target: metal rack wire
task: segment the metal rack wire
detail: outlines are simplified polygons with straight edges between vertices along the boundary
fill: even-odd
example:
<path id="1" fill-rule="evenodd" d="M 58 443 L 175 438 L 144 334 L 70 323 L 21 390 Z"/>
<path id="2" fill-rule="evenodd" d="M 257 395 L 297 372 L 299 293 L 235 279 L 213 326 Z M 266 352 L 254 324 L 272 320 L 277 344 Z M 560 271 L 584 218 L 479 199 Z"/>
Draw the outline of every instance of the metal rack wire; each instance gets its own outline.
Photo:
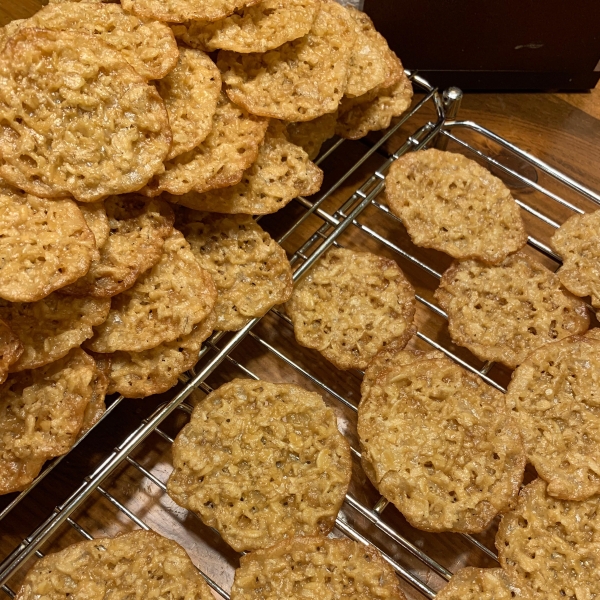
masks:
<path id="1" fill-rule="evenodd" d="M 363 153 L 361 157 L 314 202 L 301 197 L 296 200 L 305 211 L 278 240 L 282 245 L 310 218 L 320 219 L 321 225 L 298 246 L 290 257 L 296 282 L 332 244 L 341 245 L 344 232 L 351 228 L 397 257 L 399 262 L 407 261 L 428 276 L 439 280 L 441 273 L 438 269 L 383 235 L 360 218 L 369 206 L 391 222 L 400 222 L 380 200 L 386 173 L 393 160 L 405 153 L 433 145 L 444 147 L 450 142 L 467 154 L 569 211 L 581 213 L 585 211 L 556 191 L 521 173 L 460 137 L 460 132 L 467 131 L 499 146 L 554 182 L 568 189 L 586 201 L 600 205 L 600 195 L 582 185 L 476 123 L 456 120 L 461 95 L 459 90 L 451 89 L 442 96 L 416 73 L 410 75 L 414 85 L 425 93 L 423 98 L 390 130 Z M 129 465 L 147 482 L 162 494 L 166 493 L 165 478 L 134 456 L 136 452 L 146 441 L 159 440 L 171 444 L 175 436 L 163 427 L 170 416 L 190 414 L 192 408 L 185 401 L 196 388 L 207 394 L 213 389 L 207 380 L 223 364 L 246 377 L 258 379 L 259 375 L 250 367 L 232 356 L 241 341 L 251 341 L 271 358 L 292 371 L 350 412 L 356 414 L 357 406 L 333 385 L 314 374 L 285 350 L 254 329 L 261 319 L 255 319 L 234 335 L 219 333 L 213 335 L 204 346 L 198 364 L 175 395 L 139 424 L 81 484 L 77 490 L 64 502 L 0 564 L 0 589 L 11 598 L 15 596 L 9 582 L 30 558 L 42 556 L 40 548 L 64 527 L 69 527 L 84 539 L 94 539 L 78 522 L 75 514 L 91 497 L 101 496 L 117 514 L 143 529 L 151 529 L 144 519 L 110 491 L 110 483 L 124 465 Z M 420 571 L 406 565 L 405 557 L 415 560 L 442 582 L 452 576 L 451 570 L 427 554 L 420 546 L 392 525 L 382 515 L 388 503 L 383 497 L 369 506 L 349 492 L 343 509 L 336 522 L 337 533 L 364 544 L 375 544 L 400 578 L 423 597 L 434 598 L 437 593 Z M 489 374 L 494 365 L 473 366 L 469 360 L 422 332 L 417 332 L 420 341 L 439 350 L 502 392 L 505 388 Z M 335 211 L 327 210 L 327 202 L 367 161 L 381 159 L 380 164 Z M 392 154 L 388 155 L 384 149 L 389 140 L 421 113 L 427 105 L 435 117 L 414 130 Z M 532 217 L 553 228 L 560 226 L 554 219 L 535 207 L 517 198 L 519 205 Z M 558 263 L 558 258 L 544 240 L 530 236 L 528 243 L 534 249 Z M 491 560 L 496 560 L 494 552 L 473 536 L 463 535 L 464 541 Z M 446 313 L 422 295 L 416 295 L 421 308 L 444 320 Z M 227 600 L 230 594 L 215 579 L 200 571 L 214 591 Z M 287 328 L 291 327 L 289 317 L 274 308 L 268 316 Z M 335 155 L 344 142 L 340 139 L 320 159 L 320 163 Z M 359 518 L 373 528 L 377 535 L 365 535 L 358 524 Z M 0 515 L 0 520 L 28 493 L 29 489 L 14 500 Z M 53 463 L 40 477 L 45 476 L 57 465 Z M 360 452 L 353 447 L 353 456 L 360 458 Z"/>

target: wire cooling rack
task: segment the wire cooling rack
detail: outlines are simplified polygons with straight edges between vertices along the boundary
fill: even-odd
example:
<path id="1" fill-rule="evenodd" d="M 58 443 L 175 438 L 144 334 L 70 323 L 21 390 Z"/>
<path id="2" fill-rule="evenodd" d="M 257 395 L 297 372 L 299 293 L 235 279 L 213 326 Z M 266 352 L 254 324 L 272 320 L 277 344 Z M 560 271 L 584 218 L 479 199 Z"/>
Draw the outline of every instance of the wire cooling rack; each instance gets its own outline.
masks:
<path id="1" fill-rule="evenodd" d="M 276 307 L 261 319 L 255 319 L 237 333 L 216 333 L 204 344 L 197 367 L 184 377 L 174 394 L 143 419 L 55 510 L 0 563 L 0 589 L 11 599 L 31 561 L 68 544 L 137 528 L 153 529 L 182 543 L 217 596 L 227 598 L 239 556 L 195 516 L 176 506 L 166 494 L 166 484 L 170 471 L 170 447 L 175 436 L 188 419 L 194 403 L 222 383 L 236 377 L 293 382 L 320 392 L 336 412 L 340 429 L 349 439 L 355 460 L 352 482 L 333 534 L 376 546 L 398 575 L 408 598 L 432 598 L 457 568 L 467 565 L 494 566 L 497 561 L 493 546 L 496 524 L 480 535 L 428 534 L 411 528 L 393 506 L 377 494 L 362 472 L 355 427 L 361 372 L 338 372 L 312 351 L 300 347 L 294 342 L 290 319 Z M 456 120 L 462 94 L 455 87 L 441 94 L 414 72 L 410 76 L 419 95 L 412 108 L 396 125 L 373 142 L 334 141 L 318 160 L 326 174 L 324 192 L 315 199 L 300 198 L 275 215 L 264 217 L 260 222 L 288 250 L 296 282 L 332 244 L 369 250 L 395 258 L 416 288 L 418 305 L 416 320 L 419 330 L 411 345 L 436 348 L 503 392 L 510 374 L 503 366 L 480 362 L 467 351 L 454 346 L 448 338 L 445 313 L 433 302 L 433 292 L 450 259 L 437 252 L 414 247 L 397 218 L 389 212 L 382 194 L 385 175 L 392 161 L 406 152 L 434 146 L 460 152 L 479 161 L 507 183 L 521 207 L 529 232 L 529 250 L 554 270 L 560 262 L 547 243 L 554 229 L 574 212 L 581 213 L 595 209 L 600 200 L 599 195 L 474 122 Z M 0 523 L 61 463 L 55 459 L 29 488 L 8 503 L 0 513 Z M 110 427 L 111 413 L 124 399 L 115 397 L 98 428 Z"/>

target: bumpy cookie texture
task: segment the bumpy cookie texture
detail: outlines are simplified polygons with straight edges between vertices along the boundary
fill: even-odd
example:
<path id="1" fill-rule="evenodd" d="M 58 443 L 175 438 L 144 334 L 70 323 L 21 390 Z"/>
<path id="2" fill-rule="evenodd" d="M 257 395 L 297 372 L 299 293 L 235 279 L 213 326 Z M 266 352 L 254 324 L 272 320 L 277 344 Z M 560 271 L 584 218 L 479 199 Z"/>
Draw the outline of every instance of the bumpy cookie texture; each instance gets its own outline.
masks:
<path id="1" fill-rule="evenodd" d="M 105 400 L 109 385 L 108 372 L 110 364 L 110 359 L 104 359 L 101 361 L 96 361 L 96 367 L 92 381 L 92 394 L 89 402 L 85 410 L 82 425 L 79 433 L 79 437 L 85 435 L 102 417 L 106 409 Z"/>
<path id="2" fill-rule="evenodd" d="M 131 12 L 142 18 L 168 22 L 179 23 L 189 20 L 214 21 L 221 19 L 244 7 L 256 4 L 261 0 L 204 0 L 200 2 L 196 0 L 121 0 L 121 4 L 126 11 Z"/>
<path id="3" fill-rule="evenodd" d="M 98 256 L 92 263 L 88 272 L 74 283 L 60 290 L 61 294 L 105 298 L 117 295 L 134 285 L 139 276 L 157 263 L 161 256 L 165 239 L 171 234 L 174 217 L 173 211 L 167 202 L 159 199 L 150 200 L 137 194 L 129 194 L 109 197 L 103 205 L 107 223 L 102 223 L 102 232 L 98 224 L 89 224 L 94 230 L 99 250 Z"/>
<path id="4" fill-rule="evenodd" d="M 110 300 L 91 298 L 68 298 L 57 292 L 43 299 L 33 303 L 11 303 L 0 300 L 0 318 L 8 322 L 22 343 L 24 350 L 21 356 L 10 368 L 11 372 L 37 368 L 62 358 L 71 350 L 93 335 L 93 327 L 101 324 L 107 318 L 110 307 Z"/>
<path id="5" fill-rule="evenodd" d="M 230 16 L 215 22 L 193 21 L 174 27 L 176 37 L 192 47 L 209 52 L 221 49 L 241 53 L 262 53 L 276 48 L 287 42 L 305 36 L 310 30 L 319 8 L 319 0 L 264 0 L 255 5 L 243 8 Z"/>
<path id="6" fill-rule="evenodd" d="M 267 547 L 284 538 L 306 535 L 326 534 L 332 529 L 349 484 L 352 466 L 349 444 L 339 432 L 333 411 L 327 407 L 319 395 L 290 384 L 276 384 L 260 381 L 237 379 L 218 388 L 197 405 L 188 424 L 179 433 L 173 446 L 174 470 L 168 482 L 168 494 L 180 505 L 198 514 L 207 525 L 217 529 L 228 544 L 238 551 Z"/>
<path id="7" fill-rule="evenodd" d="M 190 192 L 181 196 L 165 195 L 169 201 L 199 210 L 210 211 L 231 214 L 266 214 L 276 212 L 300 195 L 311 195 L 319 191 L 323 178 L 323 172 L 309 160 L 308 156 L 302 148 L 288 141 L 281 124 L 272 124 L 267 132 L 264 142 L 259 149 L 257 158 L 250 168 L 243 173 L 241 180 L 238 184 L 204 193 Z"/>
<path id="8" fill-rule="evenodd" d="M 171 137 L 166 110 L 157 90 L 147 83 L 125 60 L 123 56 L 94 36 L 75 32 L 38 30 L 24 28 L 10 39 L 0 57 L 0 87 L 4 91 L 0 99 L 0 153 L 3 159 L 0 175 L 15 186 L 42 197 L 58 197 L 72 195 L 79 201 L 93 202 L 109 195 L 134 191 L 142 187 L 156 173 L 163 169 L 162 162 L 169 150 Z"/>
<path id="9" fill-rule="evenodd" d="M 296 340 L 302 345 L 317 350 L 339 369 L 364 369 L 378 352 L 387 345 L 403 348 L 414 333 L 412 326 L 415 309 L 414 290 L 394 261 L 367 252 L 356 252 L 341 248 L 331 248 L 297 285 L 285 308 L 293 321 Z"/>
<path id="10" fill-rule="evenodd" d="M 94 352 L 109 353 L 119 350 L 141 352 L 191 333 L 193 326 L 206 318 L 212 310 L 216 299 L 216 289 L 209 273 L 200 267 L 183 235 L 175 229 L 164 243 L 163 252 L 158 263 L 140 277 L 133 287 L 112 298 L 111 307 L 106 321 L 96 328 L 94 337 L 84 345 Z"/>
<path id="11" fill-rule="evenodd" d="M 421 359 L 403 366 L 393 366 L 379 376 L 359 405 L 358 430 L 361 445 L 363 467 L 376 488 L 397 507 L 414 527 L 428 531 L 478 532 L 484 530 L 498 513 L 505 512 L 515 505 L 526 462 L 518 428 L 512 420 L 502 394 L 447 358 L 435 359 Z"/>
<path id="12" fill-rule="evenodd" d="M 201 345 L 212 333 L 217 318 L 211 313 L 208 317 L 193 327 L 191 333 L 181 336 L 173 341 L 164 343 L 154 348 L 140 352 L 116 352 L 107 356 L 112 360 L 109 375 L 110 380 L 109 393 L 118 392 L 125 397 L 140 398 L 165 392 L 171 388 L 177 383 L 179 375 L 190 369 L 197 362 Z"/>
<path id="13" fill-rule="evenodd" d="M 70 30 L 93 35 L 121 54 L 140 76 L 147 80 L 160 79 L 176 66 L 178 55 L 178 49 L 173 33 L 167 25 L 158 22 L 144 21 L 133 15 L 124 12 L 120 5 L 116 4 L 65 2 L 44 7 L 30 18 L 21 23 L 21 27 L 55 30 Z"/>
<path id="14" fill-rule="evenodd" d="M 338 114 L 336 110 L 334 113 L 329 113 L 310 121 L 291 123 L 288 124 L 286 129 L 289 140 L 293 143 L 303 148 L 311 161 L 317 157 L 324 142 L 334 136 Z"/>
<path id="15" fill-rule="evenodd" d="M 95 203 L 79 203 L 78 206 L 83 216 L 88 227 L 94 236 L 96 248 L 93 254 L 92 262 L 98 260 L 100 256 L 99 248 L 105 244 L 108 239 L 110 232 L 110 227 L 103 202 L 97 202 Z"/>
<path id="16" fill-rule="evenodd" d="M 332 0 L 322 0 L 320 9 L 309 33 L 300 39 L 289 42 L 276 49 L 260 54 L 238 54 L 226 51 L 220 51 L 217 62 L 227 86 L 227 93 L 232 100 L 254 114 L 289 121 L 305 121 L 335 111 L 344 92 L 348 74 L 348 64 L 356 36 L 353 21 L 344 8 Z"/>
<path id="17" fill-rule="evenodd" d="M 518 205 L 503 182 L 477 163 L 459 154 L 431 149 L 407 153 L 393 163 L 386 179 L 386 197 L 392 212 L 402 219 L 413 242 L 417 245 L 440 250 L 460 260 L 475 258 L 490 264 L 497 264 L 526 244 L 527 236 Z"/>
<path id="18" fill-rule="evenodd" d="M 536 469 L 539 476 L 548 482 L 547 491 L 550 495 L 569 500 L 584 500 L 592 495 L 600 493 L 600 362 L 600 341 L 587 335 L 571 336 L 560 341 L 545 345 L 533 352 L 515 371 L 508 387 L 507 402 L 516 418 L 521 430 L 528 460 Z"/>
<path id="19" fill-rule="evenodd" d="M 592 304 L 596 309 L 600 309 L 600 210 L 590 214 L 572 216 L 555 232 L 551 240 L 551 245 L 563 260 L 563 264 L 557 273 L 562 283 L 569 291 L 577 296 L 591 296 Z"/>
<path id="20" fill-rule="evenodd" d="M 600 548 L 597 540 L 600 527 L 600 500 L 597 495 L 582 502 L 559 500 L 546 494 L 546 483 L 538 479 L 521 490 L 518 505 L 515 510 L 505 515 L 500 524 L 496 540 L 501 567 L 516 575 L 524 585 L 532 590 L 534 597 L 550 600 L 573 600 L 597 598 L 600 587 L 600 572 L 597 567 L 600 562 Z"/>
<path id="21" fill-rule="evenodd" d="M 77 205 L 71 200 L 48 200 L 25 194 L 11 193 L 9 189 L 2 189 L 0 196 L 0 297 L 13 302 L 28 302 L 40 300 L 55 290 L 69 284 L 86 273 L 89 268 L 96 249 L 94 237 Z"/>
<path id="22" fill-rule="evenodd" d="M 244 172 L 256 159 L 260 145 L 263 141 L 269 121 L 250 115 L 243 109 L 233 104 L 224 93 L 221 93 L 213 119 L 212 128 L 205 140 L 194 149 L 184 153 L 165 163 L 165 172 L 153 179 L 142 191 L 145 195 L 154 196 L 166 191 L 179 196 L 193 190 L 201 193 L 212 189 L 230 186 L 240 182 Z"/>
<path id="23" fill-rule="evenodd" d="M 518 598 L 529 600 L 533 600 L 533 596 L 530 590 L 522 584 L 515 581 L 502 569 L 488 569 L 469 567 L 458 570 L 447 584 L 436 596 L 436 600 L 511 600 Z"/>
<path id="24" fill-rule="evenodd" d="M 498 361 L 512 368 L 523 362 L 532 351 L 545 344 L 571 335 L 585 332 L 589 325 L 589 317 L 585 304 L 561 288 L 558 277 L 535 259 L 520 251 L 509 256 L 500 265 L 490 266 L 475 260 L 456 262 L 445 272 L 434 296 L 448 314 L 450 334 L 454 342 L 467 348 L 482 360 Z"/>
<path id="25" fill-rule="evenodd" d="M 10 375 L 0 389 L 0 494 L 21 490 L 35 478 L 46 460 L 66 453 L 76 440 L 82 425 L 86 408 L 91 398 L 95 364 L 92 358 L 80 349 L 74 349 L 65 357 L 45 367 Z"/>
<path id="26" fill-rule="evenodd" d="M 135 531 L 115 538 L 100 538 L 72 545 L 61 551 L 47 556 L 37 562 L 27 574 L 17 595 L 18 600 L 32 600 L 43 597 L 48 600 L 66 600 L 73 597 L 82 598 L 101 598 L 105 597 L 128 598 L 168 598 L 172 600 L 214 600 L 211 591 L 183 548 L 176 543 L 151 531 Z"/>
<path id="27" fill-rule="evenodd" d="M 205 53 L 195 49 L 181 48 L 177 66 L 164 78 L 156 82 L 157 88 L 166 105 L 173 138 L 172 143 L 167 159 L 171 159 L 198 146 L 208 135 L 212 128 L 213 120 L 221 90 L 221 76 L 215 64 Z"/>
<path id="28" fill-rule="evenodd" d="M 293 289 L 292 272 L 285 251 L 248 215 L 229 216 L 217 215 L 204 215 L 200 221 L 190 222 L 181 229 L 200 265 L 210 273 L 215 283 L 218 295 L 214 310 L 217 317 L 215 329 L 228 331 L 239 330 L 253 318 L 263 316 L 272 306 L 288 301 Z"/>
<path id="29" fill-rule="evenodd" d="M 23 352 L 23 345 L 15 334 L 6 322 L 0 320 L 0 384 L 5 381 L 10 367 L 14 363 L 19 359 Z"/>
<path id="30" fill-rule="evenodd" d="M 375 549 L 347 539 L 332 539 L 321 536 L 287 539 L 270 548 L 253 552 L 240 558 L 240 567 L 236 572 L 231 594 L 231 600 L 276 600 L 282 598 L 293 600 L 405 600 L 394 572 Z"/>

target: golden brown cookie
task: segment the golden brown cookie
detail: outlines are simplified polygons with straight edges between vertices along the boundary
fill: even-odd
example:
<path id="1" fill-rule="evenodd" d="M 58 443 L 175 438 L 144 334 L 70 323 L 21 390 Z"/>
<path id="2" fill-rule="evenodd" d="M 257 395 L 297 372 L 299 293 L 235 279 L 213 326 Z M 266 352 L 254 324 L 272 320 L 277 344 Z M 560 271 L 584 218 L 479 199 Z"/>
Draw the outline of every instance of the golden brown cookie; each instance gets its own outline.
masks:
<path id="1" fill-rule="evenodd" d="M 517 582 L 502 569 L 465 567 L 458 570 L 443 589 L 435 596 L 436 600 L 507 600 L 520 599 L 533 600 L 533 595 L 527 587 Z"/>
<path id="2" fill-rule="evenodd" d="M 14 372 L 37 368 L 62 358 L 72 349 L 78 346 L 93 335 L 93 327 L 99 325 L 105 321 L 109 313 L 110 299 L 86 298 L 69 298 L 58 293 L 54 293 L 34 303 L 12 303 L 0 300 L 0 318 L 8 323 L 23 345 L 24 351 L 18 360 L 11 365 L 10 371 Z"/>
<path id="3" fill-rule="evenodd" d="M 238 551 L 268 547 L 281 539 L 301 535 L 327 534 L 332 529 L 349 485 L 352 467 L 349 443 L 339 432 L 333 411 L 326 406 L 319 395 L 294 385 L 242 379 L 236 379 L 218 388 L 197 405 L 188 424 L 180 431 L 173 445 L 173 471 L 167 485 L 169 495 L 180 505 L 198 514 L 206 525 L 216 528 L 228 544 Z"/>
<path id="4" fill-rule="evenodd" d="M 388 345 L 404 347 L 414 332 L 412 325 L 415 309 L 414 290 L 394 261 L 366 252 L 357 252 L 341 248 L 331 248 L 296 286 L 286 309 L 293 322 L 296 340 L 302 345 L 317 350 L 339 369 L 364 369 L 378 352 Z"/>
<path id="5" fill-rule="evenodd" d="M 212 128 L 205 140 L 197 147 L 176 157 L 172 160 L 165 163 L 165 172 L 155 177 L 142 191 L 145 195 L 155 196 L 165 191 L 175 195 L 181 195 L 193 190 L 201 193 L 212 189 L 236 185 L 241 179 L 244 172 L 256 159 L 260 145 L 263 141 L 269 121 L 250 115 L 243 109 L 233 104 L 224 93 L 221 93 L 213 119 Z"/>
<path id="6" fill-rule="evenodd" d="M 583 500 L 600 492 L 600 473 L 597 466 L 600 462 L 600 414 L 598 408 L 600 400 L 600 341 L 586 334 L 567 337 L 560 341 L 544 345 L 536 350 L 514 371 L 507 393 L 507 402 L 520 427 L 528 460 L 535 468 L 539 476 L 548 483 L 547 493 L 562 499 Z"/>
<path id="7" fill-rule="evenodd" d="M 183 548 L 173 541 L 150 531 L 137 530 L 114 538 L 100 538 L 71 545 L 59 552 L 47 555 L 36 563 L 26 576 L 16 598 L 20 600 L 31 600 L 42 597 L 48 600 L 67 600 L 73 597 L 82 599 L 107 597 L 124 598 L 138 597 L 151 598 L 168 598 L 172 600 L 214 600 L 211 591 Z"/>
<path id="8" fill-rule="evenodd" d="M 240 9 L 260 2 L 260 0 L 204 0 L 200 2 L 196 0 L 121 0 L 124 9 L 137 15 L 141 18 L 168 22 L 179 23 L 190 20 L 216 21 L 234 13 Z"/>
<path id="9" fill-rule="evenodd" d="M 422 151 L 406 153 L 393 163 L 386 178 L 386 193 L 387 201 L 393 213 L 401 218 L 413 242 L 417 245 L 440 250 L 460 260 L 472 258 L 491 264 L 497 264 L 526 244 L 527 236 L 518 205 L 503 182 L 477 163 L 460 154 L 431 149 Z"/>
<path id="10" fill-rule="evenodd" d="M 310 160 L 315 160 L 319 153 L 323 143 L 335 135 L 335 131 L 338 114 L 337 111 L 320 116 L 315 120 L 293 123 L 288 123 L 286 130 L 289 140 L 296 145 L 301 146 L 308 155 Z"/>
<path id="11" fill-rule="evenodd" d="M 248 215 L 227 216 L 216 214 L 199 215 L 200 219 L 182 226 L 181 230 L 201 266 L 211 274 L 217 289 L 217 301 L 214 309 L 216 316 L 215 329 L 225 331 L 239 330 L 253 318 L 262 316 L 275 305 L 286 302 L 290 297 L 293 287 L 291 267 L 284 250 Z"/>
<path id="12" fill-rule="evenodd" d="M 0 119 L 11 125 L 0 129 L 0 176 L 16 186 L 38 196 L 55 198 L 72 195 L 79 201 L 93 202 L 109 195 L 134 191 L 144 186 L 153 175 L 163 169 L 162 162 L 170 148 L 171 137 L 166 110 L 156 89 L 145 81 L 125 60 L 122 55 L 94 36 L 70 31 L 33 30 L 24 28 L 10 38 L 0 57 L 0 86 L 6 91 L 0 102 Z"/>
<path id="13" fill-rule="evenodd" d="M 82 213 L 74 202 L 68 199 L 48 200 L 25 194 L 12 193 L 7 187 L 0 195 L 0 297 L 13 302 L 30 302 L 42 299 L 55 290 L 69 284 L 86 273 L 96 252 L 95 238 Z"/>
<path id="14" fill-rule="evenodd" d="M 110 353 L 120 350 L 132 352 L 141 352 L 191 333 L 193 326 L 206 318 L 212 310 L 216 299 L 216 289 L 209 273 L 200 267 L 183 235 L 174 229 L 165 241 L 159 261 L 138 279 L 134 286 L 112 298 L 110 312 L 105 322 L 94 328 L 95 336 L 84 344 L 86 348 L 98 353 Z"/>
<path id="15" fill-rule="evenodd" d="M 190 192 L 181 196 L 164 195 L 171 202 L 198 210 L 234 214 L 266 214 L 278 211 L 295 198 L 301 195 L 311 195 L 319 191 L 323 178 L 323 172 L 315 164 L 311 162 L 303 149 L 288 141 L 281 124 L 270 124 L 264 142 L 260 147 L 256 161 L 243 173 L 241 181 L 235 185 L 209 191 L 204 193 Z"/>
<path id="16" fill-rule="evenodd" d="M 6 322 L 0 320 L 0 385 L 5 381 L 11 365 L 19 359 L 23 352 L 23 345 L 15 334 Z"/>
<path id="17" fill-rule="evenodd" d="M 227 88 L 227 93 L 232 101 L 254 114 L 289 121 L 305 121 L 335 111 L 344 92 L 348 75 L 348 64 L 356 36 L 354 22 L 345 9 L 333 0 L 322 0 L 320 9 L 309 33 L 300 39 L 288 42 L 275 50 L 264 53 L 239 54 L 226 51 L 220 51 L 217 62 Z"/>
<path id="18" fill-rule="evenodd" d="M 75 442 L 82 426 L 85 411 L 91 397 L 95 365 L 93 359 L 80 349 L 74 349 L 64 357 L 44 367 L 10 375 L 0 389 L 0 495 L 21 490 L 35 478 L 46 460 L 66 453 Z"/>
<path id="19" fill-rule="evenodd" d="M 448 314 L 450 334 L 454 342 L 467 348 L 482 360 L 498 361 L 512 368 L 523 362 L 532 351 L 545 344 L 571 335 L 585 332 L 589 325 L 589 316 L 584 302 L 562 289 L 558 277 L 535 259 L 520 251 L 509 256 L 499 265 L 491 266 L 472 259 L 453 263 L 443 276 L 434 296 Z"/>
<path id="20" fill-rule="evenodd" d="M 94 203 L 78 203 L 78 207 L 82 214 L 88 227 L 94 236 L 96 249 L 93 254 L 92 262 L 98 260 L 100 256 L 99 248 L 105 244 L 110 234 L 110 226 L 103 201 Z M 65 290 L 61 288 L 63 294 Z M 50 202 L 56 202 L 55 200 Z"/>
<path id="21" fill-rule="evenodd" d="M 156 86 L 166 106 L 173 138 L 172 143 L 167 159 L 171 159 L 198 146 L 208 135 L 212 128 L 213 120 L 221 90 L 221 77 L 215 63 L 202 51 L 186 48 L 181 48 L 177 65 L 166 77 L 156 82 Z"/>
<path id="22" fill-rule="evenodd" d="M 132 286 L 141 274 L 156 264 L 161 256 L 165 239 L 171 234 L 174 217 L 173 211 L 167 202 L 160 199 L 148 199 L 136 194 L 110 196 L 103 204 L 106 222 L 91 223 L 88 216 L 86 219 L 94 231 L 99 251 L 98 256 L 92 263 L 88 272 L 74 283 L 60 290 L 61 294 L 107 298 L 121 293 Z"/>
<path id="23" fill-rule="evenodd" d="M 403 365 L 394 365 L 380 374 L 361 399 L 358 414 L 358 429 L 364 470 L 380 493 L 395 505 L 414 527 L 428 531 L 480 532 L 486 528 L 497 514 L 507 511 L 515 505 L 526 461 L 518 427 L 512 418 L 502 393 L 447 358 L 428 359 L 424 357 Z"/>
<path id="24" fill-rule="evenodd" d="M 85 410 L 82 425 L 79 433 L 79 437 L 85 435 L 102 417 L 106 409 L 105 402 L 105 397 L 107 393 L 109 384 L 108 373 L 110 366 L 110 359 L 104 358 L 100 361 L 96 360 L 96 367 L 92 381 L 92 394 L 89 402 Z"/>
<path id="25" fill-rule="evenodd" d="M 547 494 L 545 481 L 537 479 L 521 490 L 518 506 L 511 512 L 503 516 L 496 539 L 500 563 L 504 569 L 514 574 L 522 584 L 531 589 L 535 598 L 552 600 L 594 599 L 600 586 L 600 572 L 597 568 L 600 558 L 600 550 L 597 540 L 600 516 L 600 499 L 597 495 L 582 502 L 559 500 Z"/>
<path id="26" fill-rule="evenodd" d="M 242 557 L 236 573 L 231 593 L 231 600 L 306 600 L 310 599 L 345 600 L 405 600 L 395 573 L 374 547 L 363 545 L 348 539 L 333 539 L 322 536 L 313 536 L 284 540 L 268 549 L 258 550 Z"/>

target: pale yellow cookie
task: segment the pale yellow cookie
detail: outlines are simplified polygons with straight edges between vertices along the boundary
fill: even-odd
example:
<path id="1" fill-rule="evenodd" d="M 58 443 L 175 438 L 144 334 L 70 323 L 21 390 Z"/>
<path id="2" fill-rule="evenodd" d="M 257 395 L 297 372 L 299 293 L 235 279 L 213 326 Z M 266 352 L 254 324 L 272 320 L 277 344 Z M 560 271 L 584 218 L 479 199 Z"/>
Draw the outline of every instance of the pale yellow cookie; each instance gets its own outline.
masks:
<path id="1" fill-rule="evenodd" d="M 448 583 L 436 596 L 436 600 L 511 600 L 515 599 L 534 600 L 531 590 L 524 585 L 517 582 L 502 569 L 465 567 L 455 573 Z"/>

